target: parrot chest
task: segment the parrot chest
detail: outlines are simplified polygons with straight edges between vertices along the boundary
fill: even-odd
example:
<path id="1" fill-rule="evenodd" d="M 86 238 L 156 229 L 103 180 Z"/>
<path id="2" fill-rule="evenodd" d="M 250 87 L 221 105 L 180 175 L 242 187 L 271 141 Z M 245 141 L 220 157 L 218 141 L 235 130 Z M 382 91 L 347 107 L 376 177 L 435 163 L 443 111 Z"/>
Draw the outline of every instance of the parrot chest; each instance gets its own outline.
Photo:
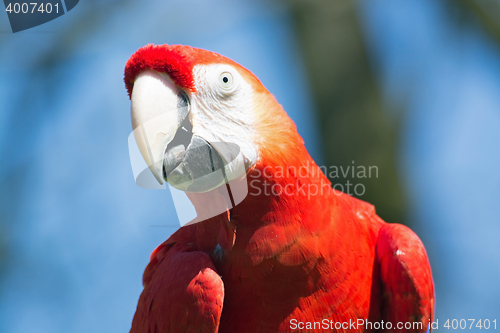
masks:
<path id="1" fill-rule="evenodd" d="M 303 242 L 311 242 L 308 246 L 309 252 L 293 249 L 293 245 L 268 258 L 263 253 L 248 251 L 249 238 L 238 234 L 234 248 L 229 252 L 214 260 L 217 269 L 224 283 L 225 295 L 220 332 L 270 332 L 285 331 L 293 319 L 312 322 L 321 320 L 344 321 L 350 318 L 359 318 L 378 317 L 376 313 L 370 314 L 371 303 L 377 302 L 380 282 L 374 268 L 374 245 L 368 241 L 351 242 L 350 232 L 343 235 L 346 242 L 335 247 L 322 247 L 321 241 L 328 243 L 333 237 L 326 230 L 321 237 L 314 237 Z M 272 236 L 268 240 L 269 244 L 277 243 L 276 237 Z M 264 241 L 261 246 L 265 248 L 268 244 Z"/>

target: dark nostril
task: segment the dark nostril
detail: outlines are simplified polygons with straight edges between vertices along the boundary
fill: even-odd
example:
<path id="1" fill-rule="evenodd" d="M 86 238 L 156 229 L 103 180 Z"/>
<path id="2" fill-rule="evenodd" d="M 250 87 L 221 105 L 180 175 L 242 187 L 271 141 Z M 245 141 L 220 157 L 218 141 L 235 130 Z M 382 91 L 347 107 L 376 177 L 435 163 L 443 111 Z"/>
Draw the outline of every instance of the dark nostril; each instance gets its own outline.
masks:
<path id="1" fill-rule="evenodd" d="M 181 119 L 185 120 L 190 110 L 190 106 L 189 99 L 188 95 L 183 91 L 181 90 L 178 94 L 178 104 L 177 108 L 179 113 L 180 119 Z"/>

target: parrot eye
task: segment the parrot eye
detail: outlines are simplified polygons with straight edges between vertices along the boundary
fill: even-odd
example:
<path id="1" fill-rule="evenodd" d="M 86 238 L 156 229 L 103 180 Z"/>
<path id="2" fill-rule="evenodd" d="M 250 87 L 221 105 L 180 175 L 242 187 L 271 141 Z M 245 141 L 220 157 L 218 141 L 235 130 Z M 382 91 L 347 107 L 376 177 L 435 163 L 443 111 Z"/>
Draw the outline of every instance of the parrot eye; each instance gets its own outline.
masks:
<path id="1" fill-rule="evenodd" d="M 227 90 L 231 88 L 233 84 L 233 79 L 232 75 L 228 72 L 224 72 L 220 75 L 219 79 L 219 83 L 222 89 L 228 92 Z"/>

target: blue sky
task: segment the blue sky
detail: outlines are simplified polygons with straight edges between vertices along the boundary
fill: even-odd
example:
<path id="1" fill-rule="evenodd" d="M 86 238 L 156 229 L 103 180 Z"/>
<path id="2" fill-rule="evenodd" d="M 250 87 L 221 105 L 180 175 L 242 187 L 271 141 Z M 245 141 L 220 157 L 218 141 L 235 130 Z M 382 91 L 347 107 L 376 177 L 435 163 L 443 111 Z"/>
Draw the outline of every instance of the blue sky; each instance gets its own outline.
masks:
<path id="1" fill-rule="evenodd" d="M 7 16 L 0 15 L 0 44 L 0 179 L 1 185 L 0 228 L 8 237 L 8 255 L 4 273 L 0 281 L 0 332 L 24 333 L 45 332 L 128 332 L 142 286 L 141 277 L 153 249 L 167 238 L 179 226 L 169 191 L 144 190 L 135 185 L 128 154 L 128 136 L 131 132 L 130 105 L 123 82 L 123 69 L 128 58 L 140 47 L 149 43 L 186 44 L 215 51 L 231 58 L 253 71 L 276 97 L 295 121 L 312 155 L 319 160 L 319 136 L 315 128 L 313 103 L 287 9 L 279 6 L 265 6 L 260 2 L 217 1 L 209 6 L 202 1 L 144 2 L 124 3 L 92 24 L 75 34 L 64 35 L 86 11 L 99 11 L 99 3 L 82 1 L 67 15 L 36 28 L 15 34 L 8 33 Z M 47 55 L 54 51 L 57 56 L 52 61 Z"/>
<path id="2" fill-rule="evenodd" d="M 128 330 L 141 288 L 141 277 L 152 250 L 176 230 L 178 223 L 169 191 L 144 190 L 135 185 L 129 160 L 127 139 L 131 130 L 129 104 L 122 78 L 125 62 L 136 49 L 148 43 L 188 44 L 224 54 L 254 72 L 275 96 L 296 123 L 309 151 L 319 164 L 323 164 L 311 90 L 287 7 L 256 1 L 214 1 L 209 5 L 200 0 L 162 2 L 124 2 L 110 12 L 98 13 L 101 3 L 83 0 L 70 13 L 39 27 L 16 34 L 10 33 L 6 14 L 0 14 L 0 231 L 7 242 L 7 257 L 0 280 L 0 332 L 24 333 L 121 332 Z M 500 235 L 500 51 L 482 30 L 473 23 L 458 28 L 443 2 L 428 0 L 389 1 L 372 0 L 360 2 L 360 16 L 370 53 L 373 69 L 382 87 L 385 101 L 391 110 L 401 110 L 404 119 L 400 150 L 400 169 L 408 186 L 411 205 L 409 216 L 415 229 L 426 245 L 433 268 L 437 297 L 436 312 L 442 326 L 444 320 L 456 318 L 493 318 L 499 313 Z M 68 35 L 81 17 L 87 12 L 95 12 L 95 19 L 84 28 Z M 172 227 L 153 227 L 163 223 Z"/>
<path id="3" fill-rule="evenodd" d="M 428 0 L 392 1 L 376 1 L 363 2 L 360 11 L 365 33 L 372 56 L 373 68 L 378 75 L 388 108 L 402 112 L 403 126 L 401 141 L 401 170 L 408 186 L 411 203 L 410 217 L 412 225 L 424 242 L 432 264 L 436 293 L 436 315 L 442 328 L 447 319 L 495 319 L 500 311 L 500 286 L 497 282 L 500 271 L 500 114 L 500 49 L 474 20 L 460 26 L 445 2 Z M 481 331 L 475 327 L 471 330 Z"/>

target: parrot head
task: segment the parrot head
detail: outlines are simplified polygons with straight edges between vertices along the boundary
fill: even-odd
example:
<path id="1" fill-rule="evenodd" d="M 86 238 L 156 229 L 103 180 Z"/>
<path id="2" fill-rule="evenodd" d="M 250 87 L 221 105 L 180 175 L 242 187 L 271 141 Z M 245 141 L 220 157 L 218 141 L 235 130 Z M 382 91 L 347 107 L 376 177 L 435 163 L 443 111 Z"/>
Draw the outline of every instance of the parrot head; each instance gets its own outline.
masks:
<path id="1" fill-rule="evenodd" d="M 162 185 L 164 180 L 177 189 L 190 192 L 207 192 L 227 182 L 241 177 L 257 164 L 263 149 L 273 150 L 273 142 L 292 144 L 298 141 L 295 126 L 272 96 L 251 72 L 229 59 L 213 52 L 182 45 L 147 45 L 133 54 L 126 64 L 124 80 L 131 100 L 131 115 L 135 138 L 142 155 L 158 182 Z M 290 133 L 296 133 L 289 139 Z"/>

